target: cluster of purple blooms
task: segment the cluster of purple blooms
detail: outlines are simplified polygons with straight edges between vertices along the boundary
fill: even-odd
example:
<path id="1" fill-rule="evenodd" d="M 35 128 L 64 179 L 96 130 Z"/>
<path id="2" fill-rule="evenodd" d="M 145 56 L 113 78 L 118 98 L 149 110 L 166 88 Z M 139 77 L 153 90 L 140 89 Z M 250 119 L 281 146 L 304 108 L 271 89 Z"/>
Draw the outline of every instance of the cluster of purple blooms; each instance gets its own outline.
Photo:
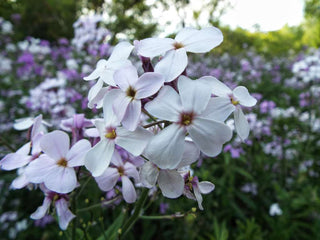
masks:
<path id="1" fill-rule="evenodd" d="M 249 123 L 243 112 L 242 107 L 249 108 L 254 106 L 257 100 L 249 94 L 247 88 L 240 86 L 230 88 L 213 76 L 205 76 L 195 79 L 188 78 L 185 70 L 188 64 L 187 52 L 196 53 L 205 53 L 222 43 L 223 37 L 221 31 L 213 26 L 199 30 L 191 28 L 183 28 L 174 39 L 166 38 L 150 38 L 135 42 L 134 46 L 127 42 L 120 42 L 114 49 L 108 60 L 99 60 L 95 70 L 83 79 L 87 81 L 97 81 L 88 92 L 88 108 L 102 109 L 102 118 L 86 119 L 83 114 L 75 114 L 72 118 L 62 121 L 60 126 L 62 130 L 47 132 L 47 123 L 43 121 L 42 115 L 15 123 L 15 129 L 30 129 L 30 141 L 16 151 L 5 156 L 0 162 L 1 168 L 5 170 L 18 169 L 18 177 L 12 182 L 12 188 L 18 189 L 31 185 L 38 185 L 45 195 L 43 203 L 30 217 L 34 219 L 42 219 L 47 215 L 51 205 L 55 206 L 61 229 L 66 229 L 69 223 L 75 216 L 69 209 L 70 193 L 80 186 L 79 180 L 87 176 L 89 171 L 102 191 L 114 194 L 120 194 L 127 203 L 134 203 L 137 199 L 140 188 L 160 189 L 163 196 L 170 198 L 177 198 L 183 195 L 198 202 L 199 208 L 202 209 L 202 194 L 207 194 L 214 190 L 214 184 L 207 181 L 200 181 L 198 177 L 193 175 L 190 165 L 198 160 L 201 153 L 210 157 L 214 157 L 221 153 L 224 144 L 232 139 L 232 130 L 225 122 L 233 112 L 234 118 L 233 122 L 238 136 L 242 142 L 248 138 L 250 129 Z M 65 81 L 58 79 L 47 79 L 40 89 L 57 89 Z M 142 61 L 142 67 L 137 67 L 128 59 L 134 50 Z M 49 100 L 64 104 L 68 101 L 56 91 L 54 96 Z M 71 140 L 66 132 L 71 132 Z M 35 95 L 40 90 L 34 89 Z"/>

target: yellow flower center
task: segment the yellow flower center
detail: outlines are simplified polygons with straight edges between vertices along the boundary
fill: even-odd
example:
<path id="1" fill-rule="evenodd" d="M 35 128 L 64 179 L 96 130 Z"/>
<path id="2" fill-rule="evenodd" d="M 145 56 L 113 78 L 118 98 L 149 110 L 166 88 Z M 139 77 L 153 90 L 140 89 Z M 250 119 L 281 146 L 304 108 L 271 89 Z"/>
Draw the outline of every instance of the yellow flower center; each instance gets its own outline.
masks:
<path id="1" fill-rule="evenodd" d="M 127 96 L 132 98 L 133 100 L 135 98 L 136 92 L 136 91 L 133 87 L 129 86 L 130 87 L 126 90 L 126 94 Z"/>
<path id="2" fill-rule="evenodd" d="M 107 130 L 107 133 L 105 135 L 106 138 L 111 139 L 115 139 L 117 135 L 116 134 L 115 129 L 114 129 Z"/>
<path id="3" fill-rule="evenodd" d="M 176 41 L 173 45 L 175 49 L 179 49 L 184 47 L 185 46 L 181 43 L 177 42 Z"/>
<path id="4" fill-rule="evenodd" d="M 193 113 L 182 113 L 180 116 L 180 124 L 186 126 L 190 125 L 192 123 L 194 115 L 193 117 Z"/>
<path id="5" fill-rule="evenodd" d="M 64 167 L 67 167 L 68 163 L 65 158 L 61 158 L 61 159 L 57 161 L 57 165 Z"/>

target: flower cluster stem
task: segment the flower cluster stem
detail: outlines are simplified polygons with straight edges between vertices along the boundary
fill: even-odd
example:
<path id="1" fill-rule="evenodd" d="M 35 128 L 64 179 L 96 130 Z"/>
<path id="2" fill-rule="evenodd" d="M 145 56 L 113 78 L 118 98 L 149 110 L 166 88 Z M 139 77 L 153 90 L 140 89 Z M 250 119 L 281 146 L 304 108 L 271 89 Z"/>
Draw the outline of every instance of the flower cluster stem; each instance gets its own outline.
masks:
<path id="1" fill-rule="evenodd" d="M 144 205 L 148 196 L 149 189 L 148 188 L 144 188 L 142 191 L 140 199 L 138 201 L 135 206 L 134 212 L 124 225 L 121 230 L 122 234 L 120 235 L 119 239 L 124 239 L 125 236 L 134 225 L 137 220 L 138 220 L 140 216 Z"/>

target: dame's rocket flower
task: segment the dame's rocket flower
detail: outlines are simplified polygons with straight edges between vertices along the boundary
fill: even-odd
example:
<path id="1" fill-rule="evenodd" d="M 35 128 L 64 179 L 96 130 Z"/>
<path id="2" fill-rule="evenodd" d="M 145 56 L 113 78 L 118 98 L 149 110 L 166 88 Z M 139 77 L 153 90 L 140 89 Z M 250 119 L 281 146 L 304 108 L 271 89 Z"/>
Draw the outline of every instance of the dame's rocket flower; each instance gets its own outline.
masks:
<path id="1" fill-rule="evenodd" d="M 209 156 L 216 156 L 221 152 L 222 146 L 225 142 L 230 140 L 232 136 L 232 132 L 230 128 L 222 122 L 217 120 L 216 114 L 211 112 L 211 106 L 210 99 L 212 90 L 208 84 L 208 77 L 203 77 L 197 80 L 192 80 L 184 76 L 179 76 L 178 85 L 179 94 L 172 88 L 168 86 L 164 86 L 160 91 L 158 95 L 153 101 L 149 102 L 144 106 L 146 110 L 155 117 L 172 122 L 172 124 L 165 128 L 158 134 L 153 137 L 150 142 L 145 151 L 146 156 L 154 163 L 162 169 L 175 169 L 181 161 L 184 149 L 184 141 L 187 132 L 198 148 L 204 153 Z"/>
<path id="2" fill-rule="evenodd" d="M 70 221 L 74 218 L 75 218 L 75 215 L 69 210 L 68 205 L 69 200 L 67 195 L 63 194 L 59 194 L 55 192 L 53 192 L 47 189 L 42 185 L 40 185 L 41 190 L 44 192 L 45 196 L 44 200 L 42 205 L 38 207 L 36 211 L 30 216 L 31 218 L 36 220 L 41 219 L 46 216 L 47 213 L 52 202 L 54 203 L 56 209 L 59 222 L 59 226 L 62 230 L 66 230 Z"/>
<path id="3" fill-rule="evenodd" d="M 184 28 L 176 35 L 175 39 L 167 38 L 159 39 L 161 38 L 149 38 L 139 41 L 136 45 L 138 54 L 150 58 L 164 54 L 163 58 L 161 60 L 155 67 L 154 71 L 163 74 L 166 82 L 170 82 L 179 76 L 183 72 L 187 65 L 188 61 L 186 52 L 199 53 L 204 53 L 208 52 L 220 44 L 223 40 L 223 36 L 220 30 L 214 27 L 208 27 L 200 30 L 192 28 Z"/>
<path id="4" fill-rule="evenodd" d="M 113 111 L 112 104 L 118 96 L 118 91 L 109 91 L 104 98 L 103 109 L 104 119 L 97 119 L 94 123 L 98 131 L 100 136 L 100 140 L 93 148 L 89 150 L 85 157 L 85 165 L 87 169 L 91 172 L 94 177 L 98 177 L 106 170 L 109 165 L 116 146 L 117 145 L 123 148 L 135 156 L 139 156 L 143 151 L 148 143 L 150 138 L 153 135 L 148 131 L 141 127 L 137 127 L 134 131 L 129 131 L 121 126 L 116 116 Z"/>
<path id="5" fill-rule="evenodd" d="M 248 122 L 241 109 L 240 105 L 246 107 L 252 107 L 256 104 L 257 100 L 249 94 L 247 88 L 243 86 L 239 86 L 232 90 L 223 83 L 215 78 L 211 77 L 212 78 L 210 83 L 213 87 L 212 93 L 217 96 L 211 99 L 213 110 L 220 119 L 218 119 L 222 121 L 226 120 L 231 113 L 234 112 L 235 127 L 238 134 L 241 139 L 244 140 L 248 137 L 250 129 Z"/>
<path id="6" fill-rule="evenodd" d="M 124 127 L 133 132 L 137 127 L 139 122 L 141 111 L 141 99 L 148 97 L 156 93 L 164 83 L 164 79 L 162 75 L 158 73 L 151 72 L 145 73 L 140 77 L 138 79 L 137 69 L 133 66 L 128 66 L 120 69 L 115 72 L 114 77 L 115 83 L 121 88 L 119 89 L 110 90 L 116 92 L 117 97 L 116 97 L 115 101 L 110 103 L 113 107 L 113 110 L 117 117 Z"/>
<path id="7" fill-rule="evenodd" d="M 106 192 L 112 190 L 115 186 L 118 180 L 121 179 L 122 185 L 122 192 L 124 200 L 128 203 L 132 203 L 136 201 L 137 195 L 134 186 L 130 180 L 129 177 L 135 178 L 135 181 L 139 181 L 139 174 L 136 168 L 132 163 L 126 162 L 124 163 L 120 155 L 116 149 L 113 154 L 111 162 L 112 166 L 108 167 L 101 176 L 94 178 L 97 182 L 100 189 Z"/>
<path id="8" fill-rule="evenodd" d="M 141 169 L 140 174 L 141 181 L 144 186 L 148 188 L 153 188 L 157 182 L 161 190 L 164 197 L 171 198 L 177 198 L 183 194 L 184 190 L 184 180 L 180 173 L 178 169 L 188 166 L 197 160 L 200 154 L 200 152 L 193 142 L 185 141 L 184 153 L 183 154 L 182 159 L 176 169 L 161 169 L 155 164 L 150 161 L 146 162 Z"/>
<path id="9" fill-rule="evenodd" d="M 70 142 L 69 137 L 65 132 L 57 130 L 43 136 L 40 142 L 40 147 L 44 153 L 37 159 L 31 162 L 26 169 L 26 175 L 29 181 L 33 183 L 43 183 L 50 190 L 59 193 L 69 193 L 77 186 L 77 179 L 74 167 L 76 167 L 84 165 L 84 154 L 90 149 L 91 145 L 87 140 L 83 139 L 74 144 L 69 151 Z"/>
<path id="10" fill-rule="evenodd" d="M 126 66 L 130 66 L 131 62 L 128 59 L 133 47 L 130 43 L 126 42 L 119 42 L 115 47 L 111 55 L 108 60 L 102 59 L 98 61 L 96 68 L 90 75 L 84 78 L 84 80 L 89 81 L 93 80 L 98 79 L 97 83 L 89 90 L 88 97 L 89 102 L 88 105 L 89 107 L 93 107 L 92 101 L 95 101 L 97 96 L 101 91 L 106 92 L 102 88 L 104 83 L 112 86 L 116 86 L 113 77 L 115 71 L 120 68 Z"/>

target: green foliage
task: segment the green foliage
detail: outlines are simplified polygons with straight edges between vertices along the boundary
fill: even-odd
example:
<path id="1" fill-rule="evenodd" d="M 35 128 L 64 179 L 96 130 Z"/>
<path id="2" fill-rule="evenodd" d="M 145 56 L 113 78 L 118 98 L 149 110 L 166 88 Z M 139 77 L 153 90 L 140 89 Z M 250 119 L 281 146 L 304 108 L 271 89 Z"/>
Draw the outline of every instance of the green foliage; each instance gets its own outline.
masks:
<path id="1" fill-rule="evenodd" d="M 15 33 L 16 40 L 22 40 L 27 36 L 31 36 L 48 40 L 56 40 L 61 37 L 71 38 L 73 35 L 73 30 L 72 25 L 76 18 L 77 9 L 78 5 L 76 0 L 45 0 L 41 1 L 35 0 L 18 0 L 20 1 L 3 0 L 0 4 L 0 15 L 9 20 L 11 19 L 12 14 L 20 14 L 22 19 L 15 22 Z"/>

